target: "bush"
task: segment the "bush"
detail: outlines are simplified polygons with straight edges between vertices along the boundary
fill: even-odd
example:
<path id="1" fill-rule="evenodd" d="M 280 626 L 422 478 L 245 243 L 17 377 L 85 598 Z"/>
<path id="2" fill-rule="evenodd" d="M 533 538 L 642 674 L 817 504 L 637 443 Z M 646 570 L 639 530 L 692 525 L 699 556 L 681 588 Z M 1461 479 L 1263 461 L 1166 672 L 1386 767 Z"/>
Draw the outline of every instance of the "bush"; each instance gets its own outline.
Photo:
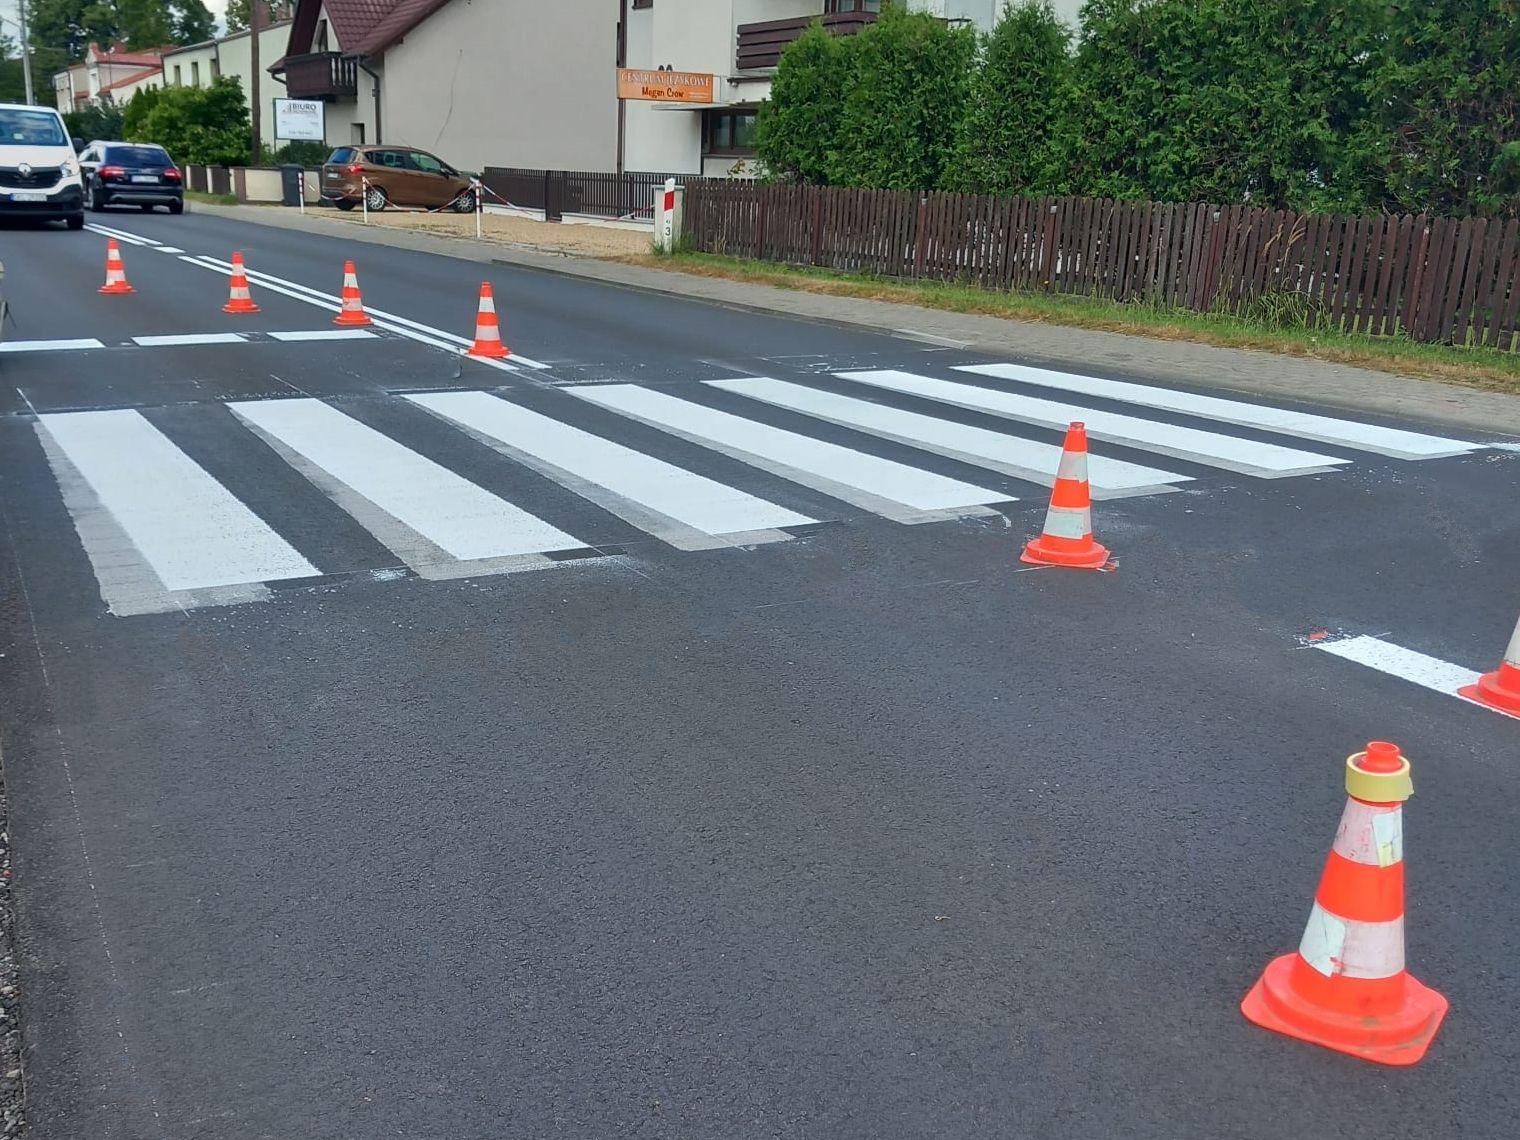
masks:
<path id="1" fill-rule="evenodd" d="M 80 110 L 63 113 L 66 127 L 71 136 L 83 138 L 87 142 L 97 140 L 116 140 L 124 138 L 124 109 L 107 98 L 88 104 Z"/>
<path id="2" fill-rule="evenodd" d="M 1042 195 L 1062 181 L 1060 157 L 1055 145 L 1067 100 L 1070 65 L 1068 32 L 1046 0 L 1029 0 L 1017 8 L 1010 0 L 993 32 L 983 41 L 980 62 L 973 79 L 965 113 L 960 122 L 954 160 L 944 177 L 945 188 L 964 192 Z"/>
<path id="3" fill-rule="evenodd" d="M 970 28 L 950 25 L 927 14 L 907 11 L 896 4 L 884 8 L 880 18 L 854 37 L 852 79 L 844 98 L 831 168 L 831 181 L 846 185 L 894 189 L 928 189 L 939 185 L 952 159 L 958 127 L 965 110 L 976 49 L 976 36 Z"/>
<path id="4" fill-rule="evenodd" d="M 228 166 L 246 162 L 249 154 L 249 113 L 240 82 L 234 78 L 222 77 L 208 87 L 168 87 L 158 91 L 131 139 L 161 144 L 179 163 Z"/>
<path id="5" fill-rule="evenodd" d="M 328 156 L 335 147 L 323 142 L 308 140 L 296 140 L 266 154 L 265 158 L 268 165 L 297 164 L 307 167 L 319 166 L 325 163 Z"/>
<path id="6" fill-rule="evenodd" d="M 854 40 L 830 35 L 816 22 L 784 50 L 769 97 L 760 107 L 757 130 L 757 154 L 772 179 L 821 184 L 828 184 L 837 146 L 839 111 L 850 82 Z"/>

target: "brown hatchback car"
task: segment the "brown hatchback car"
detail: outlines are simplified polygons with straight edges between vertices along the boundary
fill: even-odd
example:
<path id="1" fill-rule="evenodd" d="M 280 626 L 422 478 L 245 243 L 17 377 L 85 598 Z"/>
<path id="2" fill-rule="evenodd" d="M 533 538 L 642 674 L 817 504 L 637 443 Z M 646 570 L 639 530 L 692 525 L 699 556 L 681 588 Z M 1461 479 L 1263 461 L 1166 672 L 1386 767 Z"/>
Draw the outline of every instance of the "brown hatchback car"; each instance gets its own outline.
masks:
<path id="1" fill-rule="evenodd" d="M 336 148 L 322 167 L 322 194 L 339 209 L 352 210 L 364 199 L 369 210 L 382 210 L 389 204 L 432 208 L 449 207 L 460 213 L 474 212 L 476 205 L 471 179 L 430 153 L 413 148 L 390 145 L 370 145 Z"/>

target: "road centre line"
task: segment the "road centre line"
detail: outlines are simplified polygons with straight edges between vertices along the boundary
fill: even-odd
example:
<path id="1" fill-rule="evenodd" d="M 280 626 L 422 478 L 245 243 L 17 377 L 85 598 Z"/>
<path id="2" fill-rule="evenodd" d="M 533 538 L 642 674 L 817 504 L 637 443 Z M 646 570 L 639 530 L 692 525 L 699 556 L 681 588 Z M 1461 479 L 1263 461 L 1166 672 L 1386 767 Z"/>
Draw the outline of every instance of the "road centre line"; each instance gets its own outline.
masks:
<path id="1" fill-rule="evenodd" d="M 211 333 L 155 335 L 134 336 L 130 339 L 139 347 L 160 347 L 246 343 L 243 335 L 238 333 L 217 332 Z"/>
<path id="2" fill-rule="evenodd" d="M 155 241 L 96 223 L 87 223 L 86 229 L 96 233 L 123 241 L 133 245 L 147 247 L 157 247 L 161 244 Z"/>
<path id="3" fill-rule="evenodd" d="M 452 351 L 469 348 L 473 343 L 473 339 L 460 336 L 415 320 L 366 305 L 366 311 L 378 324 L 404 326 L 392 331 L 402 331 L 403 335 L 414 336 L 419 333 L 437 339 L 429 342 L 448 348 Z M 251 268 L 245 269 L 251 283 L 267 285 L 277 291 L 294 290 L 312 299 L 313 303 L 321 302 L 334 309 L 340 306 L 341 298 L 306 285 Z M 549 367 L 538 361 L 514 353 L 509 361 L 480 360 L 480 362 L 514 371 L 523 368 L 541 370 Z M 215 265 L 230 273 L 232 264 L 206 255 L 202 260 Z"/>
<path id="4" fill-rule="evenodd" d="M 1458 690 L 1477 683 L 1481 675 L 1477 672 L 1372 636 L 1360 635 L 1314 643 L 1313 648 L 1491 711 L 1503 712 L 1463 696 Z"/>

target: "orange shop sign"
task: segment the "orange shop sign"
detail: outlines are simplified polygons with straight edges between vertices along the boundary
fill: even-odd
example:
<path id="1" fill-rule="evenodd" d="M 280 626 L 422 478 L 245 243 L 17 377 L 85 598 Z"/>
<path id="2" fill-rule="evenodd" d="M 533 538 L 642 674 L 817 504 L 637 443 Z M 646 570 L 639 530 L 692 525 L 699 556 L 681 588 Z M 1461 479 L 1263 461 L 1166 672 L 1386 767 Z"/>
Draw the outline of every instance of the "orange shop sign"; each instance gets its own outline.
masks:
<path id="1" fill-rule="evenodd" d="M 627 69 L 618 69 L 618 95 L 619 99 L 708 104 L 714 102 L 715 76 L 710 73 L 693 73 L 673 71 Z"/>

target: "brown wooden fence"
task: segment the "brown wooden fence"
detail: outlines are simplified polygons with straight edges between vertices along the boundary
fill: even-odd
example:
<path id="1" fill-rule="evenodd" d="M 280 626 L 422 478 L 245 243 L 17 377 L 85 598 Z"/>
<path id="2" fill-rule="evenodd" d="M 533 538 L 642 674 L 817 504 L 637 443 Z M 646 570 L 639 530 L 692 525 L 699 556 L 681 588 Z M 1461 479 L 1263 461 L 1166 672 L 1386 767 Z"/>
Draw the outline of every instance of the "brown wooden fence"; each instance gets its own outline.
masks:
<path id="1" fill-rule="evenodd" d="M 1301 318 L 1316 326 L 1435 342 L 1520 349 L 1520 220 L 1410 216 L 1337 217 L 1242 206 L 1132 202 L 1085 198 L 1006 199 L 975 195 L 778 186 L 720 180 L 695 180 L 686 185 L 685 228 L 696 250 L 895 277 L 956 281 L 987 287 L 1142 300 L 1200 311 L 1276 311 L 1283 320 Z"/>

